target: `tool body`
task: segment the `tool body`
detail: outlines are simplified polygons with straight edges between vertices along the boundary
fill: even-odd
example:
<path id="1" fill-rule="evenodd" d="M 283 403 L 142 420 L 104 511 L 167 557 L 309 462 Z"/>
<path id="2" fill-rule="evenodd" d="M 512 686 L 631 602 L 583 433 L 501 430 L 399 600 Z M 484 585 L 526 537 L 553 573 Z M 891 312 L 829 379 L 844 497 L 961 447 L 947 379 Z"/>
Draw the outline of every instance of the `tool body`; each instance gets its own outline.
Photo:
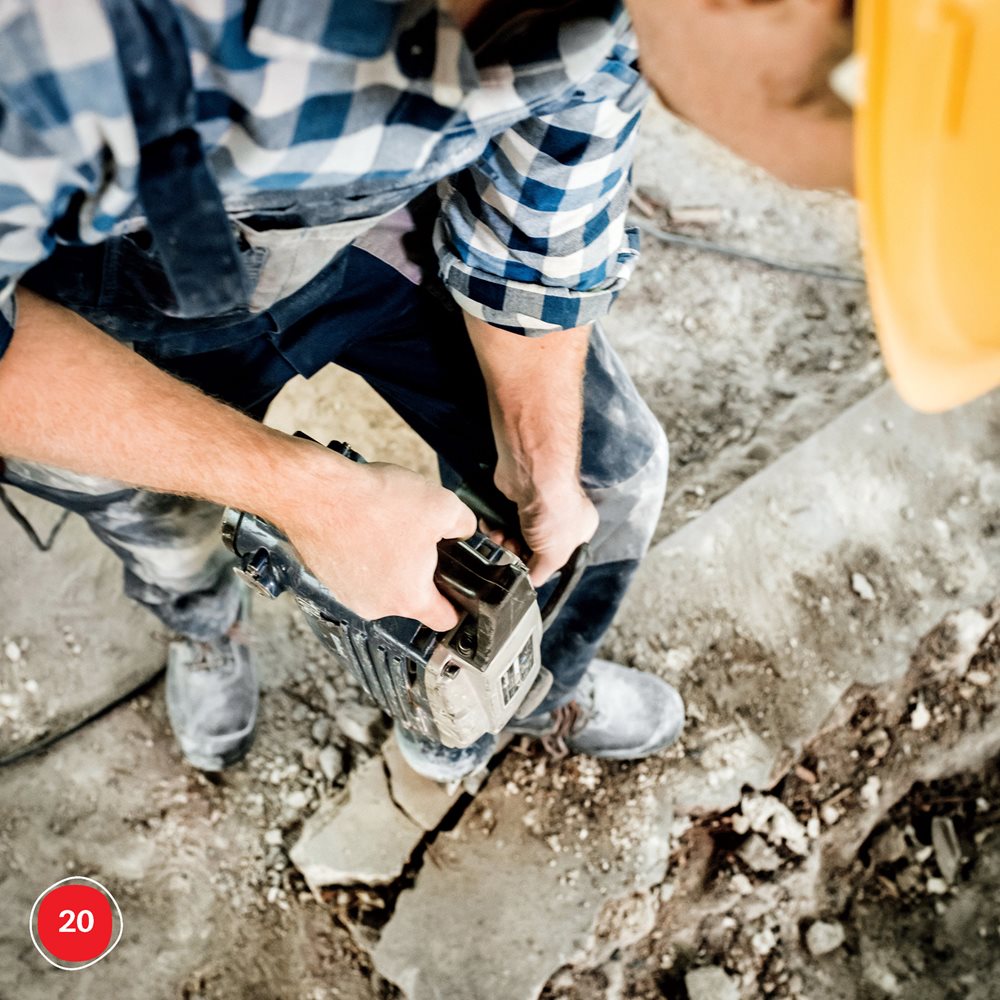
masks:
<path id="1" fill-rule="evenodd" d="M 480 531 L 467 540 L 443 540 L 438 543 L 439 560 L 434 579 L 439 589 L 462 612 L 457 626 L 441 634 L 411 619 L 391 617 L 368 621 L 347 608 L 311 573 L 285 535 L 265 519 L 228 507 L 223 518 L 223 540 L 239 560 L 236 572 L 262 594 L 274 598 L 286 591 L 292 593 L 316 635 L 384 711 L 410 730 L 450 747 L 466 747 L 488 732 L 497 734 L 516 716 L 528 715 L 541 701 L 551 684 L 551 676 L 541 663 L 541 638 L 545 624 L 553 618 L 585 567 L 587 546 L 579 547 L 542 614 L 524 562 Z M 356 461 L 364 460 L 346 445 L 334 441 L 329 447 Z"/>

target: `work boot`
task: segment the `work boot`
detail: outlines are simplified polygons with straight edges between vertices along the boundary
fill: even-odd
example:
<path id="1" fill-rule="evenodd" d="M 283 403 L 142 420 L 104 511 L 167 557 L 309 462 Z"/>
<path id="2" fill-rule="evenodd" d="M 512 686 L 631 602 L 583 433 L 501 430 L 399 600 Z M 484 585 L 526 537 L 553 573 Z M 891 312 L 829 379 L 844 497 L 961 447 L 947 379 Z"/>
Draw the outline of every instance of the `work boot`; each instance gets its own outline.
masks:
<path id="1" fill-rule="evenodd" d="M 180 639 L 170 642 L 166 680 L 166 703 L 171 726 L 186 760 L 201 771 L 219 771 L 241 760 L 249 750 L 254 740 L 259 694 L 257 675 L 250 650 L 239 631 L 241 621 L 245 620 L 248 604 L 245 600 L 240 618 L 227 635 L 209 642 Z"/>
<path id="2" fill-rule="evenodd" d="M 487 764 L 495 752 L 498 738 L 488 732 L 469 747 L 457 749 L 446 747 L 411 731 L 397 723 L 394 724 L 394 736 L 404 759 L 411 768 L 419 774 L 434 781 L 446 784 L 454 784 L 475 773 Z"/>
<path id="3" fill-rule="evenodd" d="M 680 737 L 684 722 L 684 705 L 680 695 L 673 687 L 654 675 L 596 658 L 588 668 L 572 700 L 555 710 L 508 724 L 507 732 L 538 737 L 547 748 L 558 756 L 572 753 L 613 760 L 632 760 L 646 757 L 671 745 Z"/>

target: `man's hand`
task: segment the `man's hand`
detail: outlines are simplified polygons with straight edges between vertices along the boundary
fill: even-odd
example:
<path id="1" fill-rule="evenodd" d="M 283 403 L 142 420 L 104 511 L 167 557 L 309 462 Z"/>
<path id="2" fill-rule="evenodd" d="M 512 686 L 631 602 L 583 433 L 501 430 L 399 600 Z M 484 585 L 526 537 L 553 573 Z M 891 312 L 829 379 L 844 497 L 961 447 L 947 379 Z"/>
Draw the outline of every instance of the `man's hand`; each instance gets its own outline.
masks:
<path id="1" fill-rule="evenodd" d="M 596 508 L 577 483 L 568 482 L 552 488 L 547 492 L 523 492 L 501 484 L 505 480 L 497 476 L 497 487 L 517 504 L 522 537 L 530 552 L 526 553 L 532 581 L 537 588 L 564 567 L 577 547 L 592 538 L 598 526 L 599 517 Z M 518 546 L 511 540 L 494 535 L 494 539 L 518 551 Z"/>
<path id="2" fill-rule="evenodd" d="M 531 552 L 528 563 L 534 585 L 539 587 L 566 564 L 576 547 L 592 538 L 599 523 L 598 513 L 580 485 L 580 448 L 583 411 L 582 384 L 589 337 L 589 327 L 554 332 L 532 340 L 494 327 L 467 315 L 466 322 L 486 383 L 498 459 L 495 482 L 500 491 L 517 505 L 522 535 Z"/>
<path id="3" fill-rule="evenodd" d="M 432 584 L 440 538 L 469 536 L 475 529 L 475 516 L 451 493 L 406 470 L 387 465 L 361 465 L 320 446 L 269 429 L 165 373 L 68 310 L 24 291 L 18 293 L 19 317 L 12 343 L 0 362 L 0 455 L 105 477 L 157 491 L 197 497 L 257 514 L 282 527 L 306 562 L 344 604 L 368 618 L 392 614 L 419 619 L 439 631 L 457 624 L 458 613 Z"/>
<path id="4" fill-rule="evenodd" d="M 438 562 L 437 541 L 446 538 L 467 538 L 476 530 L 476 516 L 455 494 L 406 469 L 388 464 L 356 465 L 349 488 L 345 490 L 340 479 L 341 469 L 329 468 L 337 458 L 325 449 L 311 446 L 302 478 L 290 479 L 286 494 L 276 501 L 273 517 L 313 572 L 343 604 L 366 619 L 400 616 L 419 620 L 436 631 L 446 631 L 458 624 L 459 612 L 437 589 L 432 579 Z"/>

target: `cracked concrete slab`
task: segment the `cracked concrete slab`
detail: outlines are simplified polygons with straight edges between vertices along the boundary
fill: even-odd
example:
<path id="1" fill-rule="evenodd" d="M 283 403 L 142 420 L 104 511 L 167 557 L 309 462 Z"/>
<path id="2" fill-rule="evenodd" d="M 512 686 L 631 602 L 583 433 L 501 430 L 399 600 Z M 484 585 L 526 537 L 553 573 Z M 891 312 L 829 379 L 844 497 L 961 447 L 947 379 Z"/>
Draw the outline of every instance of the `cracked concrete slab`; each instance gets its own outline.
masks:
<path id="1" fill-rule="evenodd" d="M 634 898 L 664 879 L 668 861 L 672 815 L 669 789 L 654 784 L 634 800 L 629 826 L 639 833 L 624 851 L 613 827 L 603 824 L 585 839 L 561 841 L 532 833 L 531 804 L 496 773 L 452 832 L 441 834 L 432 844 L 414 888 L 403 892 L 372 956 L 378 972 L 401 988 L 409 1000 L 436 1000 L 443 997 L 461 997 L 465 1000 L 519 1000 L 537 997 L 548 979 L 559 967 L 612 949 L 619 930 L 624 934 L 646 908 L 633 906 Z"/>
<path id="2" fill-rule="evenodd" d="M 299 839 L 290 851 L 291 858 L 312 890 L 331 885 L 383 885 L 391 882 L 400 876 L 406 863 L 425 834 L 425 830 L 405 814 L 393 800 L 385 767 L 381 756 L 375 756 L 351 774 L 344 795 L 324 804 L 304 823 Z"/>
<path id="3" fill-rule="evenodd" d="M 461 796 L 462 788 L 450 791 L 443 785 L 419 775 L 405 762 L 395 740 L 391 737 L 383 744 L 381 752 L 388 776 L 391 796 L 396 804 L 408 817 L 425 831 L 436 830 L 447 814 Z"/>
<path id="4" fill-rule="evenodd" d="M 948 414 L 927 417 L 911 410 L 887 387 L 881 388 L 715 505 L 709 512 L 657 545 L 643 564 L 619 620 L 609 651 L 625 662 L 652 669 L 681 686 L 690 710 L 685 759 L 671 771 L 678 812 L 711 812 L 737 803 L 742 787 L 769 788 L 823 726 L 852 684 L 875 685 L 902 678 L 919 638 L 953 610 L 994 597 L 1000 557 L 1000 393 Z M 874 591 L 870 601 L 857 593 L 851 580 L 862 573 Z"/>

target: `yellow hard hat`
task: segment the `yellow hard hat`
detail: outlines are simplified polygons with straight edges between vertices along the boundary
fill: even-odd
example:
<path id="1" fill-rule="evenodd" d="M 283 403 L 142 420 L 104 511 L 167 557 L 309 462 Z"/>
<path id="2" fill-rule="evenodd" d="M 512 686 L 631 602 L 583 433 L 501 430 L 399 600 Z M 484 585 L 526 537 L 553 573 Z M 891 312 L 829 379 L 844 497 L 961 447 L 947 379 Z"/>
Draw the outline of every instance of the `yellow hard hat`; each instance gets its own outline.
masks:
<path id="1" fill-rule="evenodd" d="M 1000 385 L 1000 0 L 861 0 L 857 8 L 862 80 L 857 111 L 857 178 L 865 256 L 875 322 L 886 364 L 903 398 L 919 410 L 939 411 L 964 403 Z"/>

